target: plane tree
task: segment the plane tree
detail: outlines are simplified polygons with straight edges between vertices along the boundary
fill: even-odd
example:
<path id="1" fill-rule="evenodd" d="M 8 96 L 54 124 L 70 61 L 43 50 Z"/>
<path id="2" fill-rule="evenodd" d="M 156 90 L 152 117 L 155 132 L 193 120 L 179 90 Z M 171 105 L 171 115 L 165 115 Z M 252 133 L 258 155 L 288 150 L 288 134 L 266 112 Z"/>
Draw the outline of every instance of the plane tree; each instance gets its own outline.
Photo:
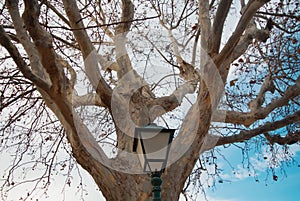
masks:
<path id="1" fill-rule="evenodd" d="M 288 151 L 290 146 L 299 144 L 299 122 L 300 118 L 299 103 L 300 84 L 299 63 L 299 2 L 287 0 L 274 1 L 264 0 L 234 1 L 230 0 L 166 1 L 140 1 L 54 0 L 7 0 L 1 4 L 0 26 L 1 62 L 1 127 L 1 152 L 14 150 L 11 165 L 5 176 L 2 192 L 4 197 L 14 187 L 31 181 L 37 185 L 26 196 L 31 197 L 35 189 L 42 187 L 46 190 L 51 183 L 53 174 L 60 172 L 67 174 L 66 184 L 71 184 L 70 174 L 78 164 L 89 173 L 107 200 L 149 200 L 151 196 L 150 176 L 143 173 L 133 149 L 134 128 L 155 122 L 163 126 L 177 129 L 171 148 L 169 165 L 163 175 L 162 196 L 163 200 L 178 200 L 181 193 L 186 195 L 188 186 L 194 184 L 201 188 L 201 174 L 209 171 L 209 166 L 214 165 L 213 177 L 219 176 L 215 153 L 219 148 L 238 147 L 245 156 L 253 151 L 257 151 L 273 171 L 273 179 L 278 180 L 274 170 L 283 161 L 290 161 L 293 155 Z M 30 173 L 38 170 L 43 173 L 33 178 Z M 263 149 L 270 151 L 272 157 L 265 157 Z M 21 172 L 25 179 L 19 179 L 14 175 Z M 67 157 L 62 157 L 63 152 L 67 153 Z"/>

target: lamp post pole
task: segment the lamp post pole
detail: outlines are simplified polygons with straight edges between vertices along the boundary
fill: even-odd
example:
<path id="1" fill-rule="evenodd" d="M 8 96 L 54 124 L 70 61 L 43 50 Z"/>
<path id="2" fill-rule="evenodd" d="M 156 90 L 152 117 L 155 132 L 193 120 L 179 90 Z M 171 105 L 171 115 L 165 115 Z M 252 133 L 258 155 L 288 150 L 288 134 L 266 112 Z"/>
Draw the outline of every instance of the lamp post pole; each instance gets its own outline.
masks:
<path id="1" fill-rule="evenodd" d="M 154 172 L 154 174 L 153 172 L 151 176 L 152 192 L 152 200 L 155 201 L 162 201 L 161 196 L 161 183 L 162 185 L 161 173 L 159 172 Z"/>

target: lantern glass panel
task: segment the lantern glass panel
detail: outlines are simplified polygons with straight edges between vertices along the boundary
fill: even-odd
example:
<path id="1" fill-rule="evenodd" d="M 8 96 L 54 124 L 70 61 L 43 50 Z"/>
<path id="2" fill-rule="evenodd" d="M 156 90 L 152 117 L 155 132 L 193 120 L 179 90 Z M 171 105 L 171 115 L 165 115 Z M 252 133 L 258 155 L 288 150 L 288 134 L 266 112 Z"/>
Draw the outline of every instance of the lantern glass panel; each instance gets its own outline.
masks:
<path id="1" fill-rule="evenodd" d="M 141 142 L 139 139 L 137 142 L 137 147 L 136 152 L 137 152 L 140 163 L 143 169 L 145 170 L 145 164 L 146 166 L 145 161 L 145 157 L 142 147 Z"/>
<path id="2" fill-rule="evenodd" d="M 146 165 L 145 170 L 147 172 L 156 172 L 161 170 L 165 168 L 165 163 L 164 163 L 165 161 L 156 162 L 148 161 L 148 165 Z"/>
<path id="3" fill-rule="evenodd" d="M 171 134 L 166 132 L 158 133 L 154 133 L 142 131 L 141 134 L 145 151 L 146 157 L 149 159 L 166 159 L 167 150 L 169 142 L 170 135 Z"/>

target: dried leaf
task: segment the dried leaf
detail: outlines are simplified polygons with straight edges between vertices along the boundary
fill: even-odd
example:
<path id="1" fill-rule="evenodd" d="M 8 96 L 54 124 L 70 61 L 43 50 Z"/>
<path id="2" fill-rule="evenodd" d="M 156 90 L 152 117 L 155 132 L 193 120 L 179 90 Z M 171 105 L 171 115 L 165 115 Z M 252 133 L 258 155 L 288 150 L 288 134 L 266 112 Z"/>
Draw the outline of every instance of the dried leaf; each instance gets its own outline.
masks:
<path id="1" fill-rule="evenodd" d="M 231 80 L 230 83 L 230 87 L 234 86 L 236 81 L 239 79 L 233 79 L 235 80 Z"/>

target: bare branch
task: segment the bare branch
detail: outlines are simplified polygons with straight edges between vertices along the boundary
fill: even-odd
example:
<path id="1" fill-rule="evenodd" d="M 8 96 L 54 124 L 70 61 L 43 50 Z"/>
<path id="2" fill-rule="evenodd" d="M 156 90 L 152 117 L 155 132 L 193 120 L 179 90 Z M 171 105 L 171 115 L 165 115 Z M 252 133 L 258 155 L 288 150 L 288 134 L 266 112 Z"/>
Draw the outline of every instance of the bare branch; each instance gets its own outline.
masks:
<path id="1" fill-rule="evenodd" d="M 122 0 L 122 11 L 121 22 L 123 22 L 124 23 L 119 23 L 115 30 L 116 30 L 116 35 L 121 34 L 125 34 L 130 30 L 131 24 L 133 20 L 134 16 L 134 6 L 131 0 Z"/>
<path id="2" fill-rule="evenodd" d="M 155 120 L 154 119 L 176 108 L 181 104 L 184 97 L 186 95 L 194 92 L 195 88 L 196 88 L 197 82 L 191 82 L 188 82 L 182 85 L 171 94 L 172 95 L 161 97 L 156 99 L 151 102 L 149 107 L 151 110 L 151 119 Z"/>
<path id="3" fill-rule="evenodd" d="M 209 14 L 209 1 L 207 0 L 199 0 L 199 23 L 201 30 L 201 53 L 203 49 L 205 51 L 207 51 L 203 54 L 206 54 L 208 51 L 208 46 L 209 36 L 211 32 L 211 24 Z M 201 58 L 205 58 L 203 57 L 201 56 Z M 202 66 L 201 64 L 200 66 Z"/>
<path id="4" fill-rule="evenodd" d="M 70 25 L 72 29 L 74 35 L 80 47 L 81 51 L 83 55 L 83 58 L 87 58 L 89 55 L 94 49 L 94 48 L 87 33 L 83 24 L 81 14 L 80 16 L 79 10 L 75 1 L 73 0 L 65 0 L 63 1 L 66 13 L 69 19 Z"/>
<path id="5" fill-rule="evenodd" d="M 75 108 L 81 106 L 94 105 L 98 106 L 105 107 L 105 106 L 102 101 L 97 94 L 87 94 L 82 96 L 78 96 L 75 94 L 73 94 L 72 99 L 73 97 L 72 101 L 73 99 L 73 105 Z"/>
<path id="6" fill-rule="evenodd" d="M 222 0 L 219 4 L 217 12 L 213 23 L 210 41 L 209 54 L 212 55 L 213 55 L 219 52 L 220 44 L 222 36 L 224 24 L 229 11 L 231 6 L 232 0 Z"/>
<path id="7" fill-rule="evenodd" d="M 85 30 L 89 29 L 98 28 L 102 28 L 106 30 L 108 27 L 121 24 L 128 23 L 144 21 L 154 19 L 159 18 L 159 16 L 152 16 L 148 17 L 142 18 L 137 18 L 130 21 L 122 21 L 107 23 L 100 24 L 87 26 L 80 28 L 70 28 L 62 25 L 60 26 L 56 26 L 50 25 L 46 27 L 50 28 L 54 29 L 54 28 L 66 30 L 71 31 Z M 110 33 L 107 33 L 108 36 L 112 38 L 113 38 L 114 34 Z"/>
<path id="8" fill-rule="evenodd" d="M 126 22 L 126 23 L 117 24 L 119 25 L 115 28 L 115 33 L 114 42 L 116 50 L 116 59 L 118 64 L 120 68 L 120 71 L 118 71 L 118 77 L 120 78 L 127 73 L 132 70 L 132 66 L 126 47 L 126 36 L 131 27 L 132 21 L 134 17 L 134 6 L 131 0 L 122 0 L 122 12 L 121 21 Z"/>
<path id="9" fill-rule="evenodd" d="M 63 69 L 57 61 L 57 56 L 54 50 L 53 45 L 53 39 L 51 35 L 43 29 L 39 23 L 38 16 L 39 18 L 39 6 L 37 1 L 31 1 L 25 0 L 25 10 L 23 16 L 26 26 L 32 38 L 39 53 L 43 67 L 45 68 L 50 77 L 52 84 L 51 89 L 56 93 L 62 93 L 61 88 L 66 82 L 66 78 L 64 74 Z"/>
<path id="10" fill-rule="evenodd" d="M 30 94 L 35 91 L 36 91 L 36 88 L 29 90 L 15 97 L 11 100 L 3 104 L 1 101 L 0 107 L 0 111 L 1 113 L 3 109 L 7 107 L 11 104 L 15 103 L 18 99 L 22 98 L 28 94 Z M 0 39 L 1 41 L 1 37 L 0 35 Z"/>
<path id="11" fill-rule="evenodd" d="M 51 3 L 47 1 L 42 1 L 42 3 L 43 3 L 49 8 L 65 23 L 69 26 L 70 26 L 70 24 L 68 20 L 68 18 L 67 20 L 63 14 L 62 16 L 62 13 L 58 11 L 55 7 L 56 6 L 51 5 Z"/>
<path id="12" fill-rule="evenodd" d="M 235 47 L 239 41 L 243 33 L 254 15 L 258 9 L 262 7 L 263 5 L 269 1 L 270 0 L 249 0 L 244 10 L 236 28 L 229 39 L 228 40 L 226 44 L 221 51 L 220 54 L 216 55 L 214 58 L 217 67 L 221 67 L 220 66 L 225 59 L 232 53 Z"/>
<path id="13" fill-rule="evenodd" d="M 250 102 L 249 103 L 249 107 L 251 111 L 258 111 L 262 106 L 262 105 L 265 101 L 265 93 L 269 91 L 271 91 L 273 94 L 275 90 L 275 86 L 272 80 L 271 76 L 267 76 L 264 81 L 259 92 L 259 93 L 255 99 Z"/>
<path id="14" fill-rule="evenodd" d="M 85 66 L 86 72 L 93 86 L 96 90 L 98 94 L 105 103 L 106 107 L 110 107 L 111 102 L 110 104 L 112 90 L 105 81 L 101 75 L 98 66 L 98 62 L 100 61 L 100 65 L 106 66 L 106 64 L 101 63 L 103 57 L 100 56 L 100 60 L 99 59 L 99 55 L 96 51 L 84 27 L 80 13 L 76 3 L 74 0 L 64 0 L 63 3 L 70 22 L 70 24 L 73 30 L 73 33 L 80 47 L 82 53 L 85 60 Z"/>
<path id="15" fill-rule="evenodd" d="M 269 122 L 255 129 L 246 131 L 241 131 L 239 134 L 230 136 L 220 137 L 217 143 L 217 146 L 233 143 L 238 142 L 242 142 L 258 135 L 267 133 L 268 132 L 273 131 L 277 129 L 281 128 L 290 124 L 300 121 L 300 111 L 298 111 L 291 115 L 289 115 L 281 120 L 276 121 L 271 123 Z"/>
<path id="16" fill-rule="evenodd" d="M 30 80 L 39 87 L 40 87 L 46 90 L 49 89 L 50 86 L 43 80 L 34 74 L 29 68 L 23 58 L 20 54 L 18 50 L 12 43 L 10 40 L 9 36 L 5 33 L 5 31 L 1 25 L 0 26 L 0 44 L 4 47 L 5 47 L 12 57 L 17 66 L 26 78 Z"/>
<path id="17" fill-rule="evenodd" d="M 286 17 L 298 20 L 300 19 L 300 16 L 299 15 L 295 15 L 284 13 L 272 13 L 268 12 L 258 11 L 257 14 L 268 15 L 278 17 Z"/>
<path id="18" fill-rule="evenodd" d="M 176 40 L 173 35 L 171 30 L 168 30 L 169 37 L 171 41 L 175 55 L 177 61 L 179 65 L 180 75 L 181 77 L 187 81 L 195 80 L 193 81 L 195 81 L 199 79 L 199 77 L 198 73 L 193 66 L 184 60 L 180 54 L 177 41 Z M 166 27 L 165 25 L 164 27 Z"/>
<path id="19" fill-rule="evenodd" d="M 18 8 L 18 1 L 12 0 L 8 1 L 6 1 L 8 9 L 14 25 L 14 29 L 16 30 L 17 37 L 23 46 L 29 58 L 33 72 L 34 73 L 41 78 L 43 78 L 50 84 L 51 84 L 49 76 L 44 70 L 41 63 L 38 52 L 35 47 L 31 40 L 26 31 L 26 29 L 24 29 L 25 25 L 20 15 Z"/>
<path id="20" fill-rule="evenodd" d="M 263 102 L 263 97 L 264 93 L 268 90 L 273 90 L 268 79 L 262 87 L 258 96 L 255 100 L 250 103 L 250 107 L 251 111 L 249 112 L 226 111 L 218 111 L 213 117 L 213 121 L 222 121 L 222 119 L 218 119 L 221 113 L 222 114 L 226 114 L 225 122 L 228 123 L 238 124 L 242 124 L 248 127 L 256 121 L 260 119 L 264 119 L 266 117 L 275 109 L 283 106 L 288 104 L 290 100 L 296 97 L 300 94 L 300 77 L 298 77 L 298 80 L 295 85 L 290 86 L 284 93 L 281 97 L 273 101 L 264 107 L 261 107 L 261 106 Z"/>
<path id="21" fill-rule="evenodd" d="M 290 145 L 294 144 L 298 142 L 300 142 L 300 132 L 296 132 L 294 133 L 290 133 L 285 136 L 282 137 L 282 136 L 278 134 L 279 135 L 271 135 L 268 133 L 264 133 L 264 135 L 268 141 L 272 144 L 274 144 L 276 143 L 280 145 Z"/>

